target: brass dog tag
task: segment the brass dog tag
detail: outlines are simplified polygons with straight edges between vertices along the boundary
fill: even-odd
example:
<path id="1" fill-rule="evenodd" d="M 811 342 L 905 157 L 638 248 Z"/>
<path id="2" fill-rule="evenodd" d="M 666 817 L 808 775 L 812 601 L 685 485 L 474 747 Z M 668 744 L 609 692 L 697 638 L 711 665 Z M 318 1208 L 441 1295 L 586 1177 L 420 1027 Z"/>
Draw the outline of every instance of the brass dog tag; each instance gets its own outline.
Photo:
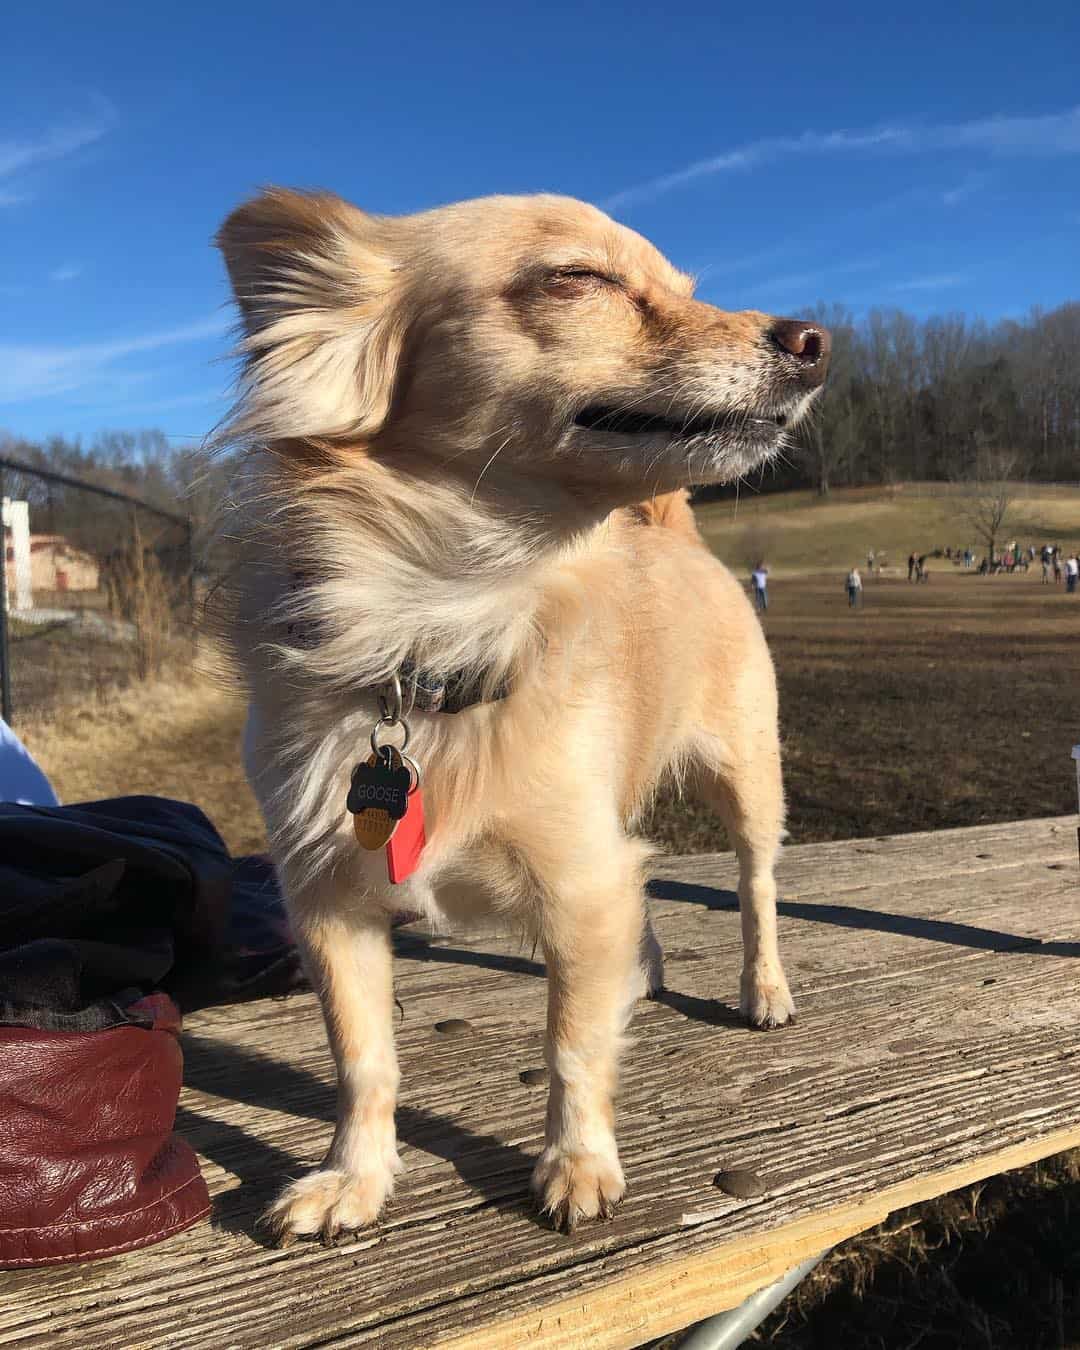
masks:
<path id="1" fill-rule="evenodd" d="M 385 846 L 394 835 L 399 822 L 391 818 L 387 812 L 379 809 L 368 809 L 353 816 L 355 838 L 364 849 L 370 851 L 377 851 Z"/>
<path id="2" fill-rule="evenodd" d="M 373 754 L 354 769 L 346 805 L 354 818 L 354 833 L 359 844 L 368 851 L 376 851 L 384 847 L 392 837 L 407 808 L 411 776 L 398 751 L 388 747 L 380 756 Z"/>

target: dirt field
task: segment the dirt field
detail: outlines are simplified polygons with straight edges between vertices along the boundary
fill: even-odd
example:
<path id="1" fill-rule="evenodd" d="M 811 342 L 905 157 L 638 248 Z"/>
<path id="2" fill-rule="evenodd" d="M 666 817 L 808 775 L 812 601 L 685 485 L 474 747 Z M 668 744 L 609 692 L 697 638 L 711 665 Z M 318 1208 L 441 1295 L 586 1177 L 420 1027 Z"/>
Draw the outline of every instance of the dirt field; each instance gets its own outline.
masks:
<path id="1" fill-rule="evenodd" d="M 842 577 L 780 579 L 771 583 L 770 607 L 764 621 L 778 672 L 791 840 L 801 842 L 957 826 L 1065 812 L 1077 808 L 1070 748 L 1080 729 L 1070 695 L 1080 677 L 1080 593 L 1067 597 L 1063 585 L 1043 587 L 1037 573 L 981 577 L 942 565 L 923 586 L 890 579 L 866 583 L 862 608 L 849 611 Z M 727 846 L 713 816 L 664 796 L 649 825 L 652 833 L 675 851 L 706 851 Z"/>
<path id="2" fill-rule="evenodd" d="M 979 578 L 938 562 L 924 587 L 895 579 L 867 582 L 863 609 L 849 612 L 842 582 L 852 546 L 868 532 L 858 516 L 872 501 L 855 499 L 797 532 L 777 523 L 812 508 L 784 501 L 769 518 L 775 568 L 765 625 L 779 671 L 791 840 L 803 842 L 1061 813 L 1077 809 L 1070 747 L 1080 736 L 1075 694 L 1080 684 L 1080 596 L 1041 586 L 1037 568 L 1026 575 Z M 756 1339 L 784 1350 L 885 1350 L 1080 1346 L 1080 1156 L 1064 1156 L 891 1218 L 882 1229 L 841 1246 L 768 1323 Z M 68 801 L 136 791 L 184 797 L 202 806 L 237 853 L 262 846 L 262 827 L 238 762 L 243 708 L 216 686 L 188 672 L 170 682 L 69 705 L 61 716 L 22 722 L 18 728 Z M 649 823 L 653 835 L 675 852 L 727 847 L 717 822 L 687 803 L 662 794 Z M 722 552 L 737 551 L 740 537 L 726 506 L 706 509 L 705 524 Z M 1080 495 L 1065 494 L 1054 508 L 1064 544 L 1080 535 Z M 922 520 L 928 534 L 938 505 L 919 497 L 897 527 L 910 536 Z M 794 575 L 803 547 L 788 543 L 797 533 L 831 570 L 826 576 Z M 887 512 L 876 511 L 874 538 L 885 539 Z"/>

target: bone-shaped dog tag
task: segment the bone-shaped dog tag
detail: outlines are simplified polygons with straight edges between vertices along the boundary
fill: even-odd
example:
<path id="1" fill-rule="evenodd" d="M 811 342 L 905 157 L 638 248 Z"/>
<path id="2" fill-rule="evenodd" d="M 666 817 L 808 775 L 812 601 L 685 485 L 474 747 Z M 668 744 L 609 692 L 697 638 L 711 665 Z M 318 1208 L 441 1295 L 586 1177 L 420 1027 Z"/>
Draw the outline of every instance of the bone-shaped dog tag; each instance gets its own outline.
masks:
<path id="1" fill-rule="evenodd" d="M 373 754 L 354 768 L 346 805 L 354 818 L 354 832 L 358 842 L 366 850 L 377 851 L 389 842 L 407 809 L 411 774 L 394 747 L 385 747 L 380 755 Z"/>

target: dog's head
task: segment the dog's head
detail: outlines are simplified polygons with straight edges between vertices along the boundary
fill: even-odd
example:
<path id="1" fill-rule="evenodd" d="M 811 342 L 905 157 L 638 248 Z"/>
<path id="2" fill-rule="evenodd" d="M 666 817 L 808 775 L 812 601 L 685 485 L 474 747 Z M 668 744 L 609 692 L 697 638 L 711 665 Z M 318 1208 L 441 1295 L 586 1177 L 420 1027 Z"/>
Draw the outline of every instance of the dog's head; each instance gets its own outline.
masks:
<path id="1" fill-rule="evenodd" d="M 737 476 L 776 452 L 825 379 L 830 336 L 820 325 L 748 312 L 728 313 L 694 299 L 692 283 L 643 238 L 581 201 L 549 196 L 481 199 L 407 217 L 371 217 L 332 195 L 272 190 L 235 210 L 218 234 L 245 325 L 246 390 L 232 428 L 247 439 L 316 441 L 387 457 L 405 453 L 440 462 L 451 473 L 478 478 L 492 466 L 547 477 L 611 499 Z"/>

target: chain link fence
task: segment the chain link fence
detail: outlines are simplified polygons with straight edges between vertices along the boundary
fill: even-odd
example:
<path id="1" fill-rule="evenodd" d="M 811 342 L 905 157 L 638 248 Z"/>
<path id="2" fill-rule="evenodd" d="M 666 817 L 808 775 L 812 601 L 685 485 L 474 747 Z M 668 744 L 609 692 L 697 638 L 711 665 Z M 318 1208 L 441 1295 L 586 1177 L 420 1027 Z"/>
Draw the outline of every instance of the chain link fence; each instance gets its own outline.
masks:
<path id="1" fill-rule="evenodd" d="M 0 598 L 0 697 L 4 719 L 11 723 L 28 714 L 51 711 L 74 697 L 96 696 L 105 702 L 118 689 L 159 672 L 167 663 L 190 657 L 195 601 L 195 574 L 191 518 L 163 510 L 128 494 L 0 457 L 0 494 L 4 564 Z"/>

